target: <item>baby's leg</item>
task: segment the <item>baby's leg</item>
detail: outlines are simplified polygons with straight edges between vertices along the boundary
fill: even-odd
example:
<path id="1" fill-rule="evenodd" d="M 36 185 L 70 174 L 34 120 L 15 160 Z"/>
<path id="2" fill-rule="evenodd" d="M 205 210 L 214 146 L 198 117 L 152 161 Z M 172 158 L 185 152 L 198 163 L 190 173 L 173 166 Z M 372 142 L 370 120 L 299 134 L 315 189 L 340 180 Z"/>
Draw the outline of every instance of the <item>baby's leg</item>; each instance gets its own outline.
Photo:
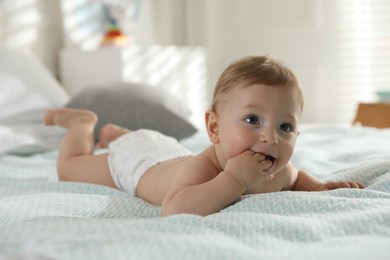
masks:
<path id="1" fill-rule="evenodd" d="M 99 138 L 98 147 L 101 148 L 106 148 L 111 141 L 113 141 L 121 136 L 130 132 L 131 130 L 124 128 L 114 124 L 106 124 L 100 129 L 99 134 Z"/>
<path id="2" fill-rule="evenodd" d="M 45 125 L 57 125 L 68 129 L 60 145 L 58 160 L 57 164 L 59 179 L 65 181 L 85 182 L 98 184 L 113 187 L 115 187 L 108 167 L 107 154 L 93 155 L 95 144 L 94 145 L 93 133 L 97 120 L 96 114 L 92 111 L 66 108 L 61 108 L 48 111 L 44 119 Z"/>

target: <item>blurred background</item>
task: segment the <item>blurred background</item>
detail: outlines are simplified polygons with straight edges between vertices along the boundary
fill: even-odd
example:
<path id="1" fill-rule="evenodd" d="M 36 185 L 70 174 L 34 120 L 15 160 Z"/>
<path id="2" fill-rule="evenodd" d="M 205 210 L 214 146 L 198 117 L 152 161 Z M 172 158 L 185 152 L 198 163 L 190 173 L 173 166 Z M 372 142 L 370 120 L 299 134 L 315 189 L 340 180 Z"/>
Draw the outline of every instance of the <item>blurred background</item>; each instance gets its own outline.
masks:
<path id="1" fill-rule="evenodd" d="M 145 71 L 147 66 L 143 65 L 134 58 L 149 55 L 159 58 L 160 62 L 153 64 L 155 72 L 161 72 L 177 59 L 188 59 L 191 64 L 182 75 L 194 89 L 194 107 L 201 101 L 201 106 L 206 108 L 210 101 L 215 82 L 222 71 L 231 61 L 241 56 L 255 54 L 271 54 L 283 59 L 298 76 L 302 83 L 306 100 L 302 123 L 351 123 L 359 102 L 378 102 L 376 92 L 382 90 L 390 91 L 390 1 L 384 0 L 212 0 L 18 0 L 0 0 L 0 44 L 28 50 L 35 54 L 70 94 L 85 85 L 106 80 L 96 74 L 108 74 L 122 73 L 132 69 L 137 72 L 136 78 Z M 118 41 L 104 44 L 110 30 L 122 32 Z M 90 68 L 100 63 L 107 66 L 101 68 L 102 73 L 91 72 Z M 115 64 L 113 48 L 122 54 L 120 64 Z M 95 82 L 91 78 L 90 73 L 96 73 Z M 77 64 L 84 64 L 73 71 Z M 104 53 L 104 47 L 112 50 Z M 130 76 L 122 76 L 131 81 Z M 87 58 L 85 54 L 96 58 Z M 197 89 L 197 85 L 205 86 Z"/>

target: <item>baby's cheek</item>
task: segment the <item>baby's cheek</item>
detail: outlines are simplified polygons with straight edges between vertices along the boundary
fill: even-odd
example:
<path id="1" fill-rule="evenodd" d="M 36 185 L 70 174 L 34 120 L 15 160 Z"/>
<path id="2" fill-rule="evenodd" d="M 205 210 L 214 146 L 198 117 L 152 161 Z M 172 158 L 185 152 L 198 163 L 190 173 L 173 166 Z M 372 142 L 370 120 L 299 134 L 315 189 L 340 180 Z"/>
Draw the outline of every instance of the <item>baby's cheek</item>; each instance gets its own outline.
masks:
<path id="1" fill-rule="evenodd" d="M 282 168 L 289 162 L 292 156 L 294 149 L 294 145 L 289 143 L 287 143 L 282 146 L 281 145 L 279 152 L 280 150 L 279 163 L 281 165 L 278 165 Z"/>
<path id="2" fill-rule="evenodd" d="M 243 152 L 245 152 L 238 149 L 232 149 L 235 147 L 229 147 L 229 148 L 225 150 L 224 155 L 224 157 L 227 161 L 228 160 L 237 156 Z"/>
<path id="3" fill-rule="evenodd" d="M 247 150 L 250 149 L 250 144 L 246 144 L 245 139 L 246 138 L 239 138 L 241 137 L 237 135 L 234 140 L 230 139 L 230 142 L 225 144 L 224 149 L 224 157 L 227 159 L 229 159 L 237 156 L 241 154 Z"/>

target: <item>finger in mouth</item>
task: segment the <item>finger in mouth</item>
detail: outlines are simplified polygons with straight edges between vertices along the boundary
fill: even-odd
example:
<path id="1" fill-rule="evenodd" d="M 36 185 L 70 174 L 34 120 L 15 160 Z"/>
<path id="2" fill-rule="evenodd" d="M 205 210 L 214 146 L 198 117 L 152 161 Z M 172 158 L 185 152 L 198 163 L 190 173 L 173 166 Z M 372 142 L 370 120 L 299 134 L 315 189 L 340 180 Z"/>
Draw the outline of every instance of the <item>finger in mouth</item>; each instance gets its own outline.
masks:
<path id="1" fill-rule="evenodd" d="M 272 162 L 273 165 L 273 162 L 274 164 L 275 158 L 269 155 L 265 155 L 265 160 L 268 160 Z"/>

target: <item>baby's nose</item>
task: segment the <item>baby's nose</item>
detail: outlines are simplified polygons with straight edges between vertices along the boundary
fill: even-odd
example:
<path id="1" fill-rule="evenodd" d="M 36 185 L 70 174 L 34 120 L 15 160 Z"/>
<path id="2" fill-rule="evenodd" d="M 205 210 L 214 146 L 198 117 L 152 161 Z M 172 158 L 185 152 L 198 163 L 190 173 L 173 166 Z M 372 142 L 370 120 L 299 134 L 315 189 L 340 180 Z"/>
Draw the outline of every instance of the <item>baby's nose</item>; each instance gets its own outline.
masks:
<path id="1" fill-rule="evenodd" d="M 276 145 L 278 144 L 278 139 L 276 134 L 274 130 L 264 130 L 260 132 L 259 139 L 260 142 L 264 142 L 269 144 Z"/>

